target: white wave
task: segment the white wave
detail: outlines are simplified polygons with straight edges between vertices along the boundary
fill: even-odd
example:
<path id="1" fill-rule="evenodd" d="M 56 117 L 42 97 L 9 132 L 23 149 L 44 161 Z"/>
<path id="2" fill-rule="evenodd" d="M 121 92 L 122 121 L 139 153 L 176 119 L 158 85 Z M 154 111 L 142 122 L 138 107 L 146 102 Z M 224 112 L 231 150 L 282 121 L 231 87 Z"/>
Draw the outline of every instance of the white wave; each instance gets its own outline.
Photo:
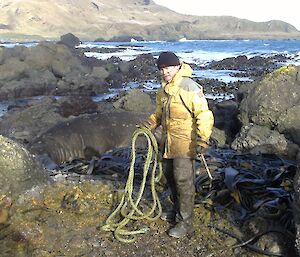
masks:
<path id="1" fill-rule="evenodd" d="M 236 53 L 236 55 L 232 53 L 226 52 L 212 52 L 214 51 L 209 52 L 200 50 L 195 50 L 197 51 L 189 52 L 181 52 L 177 53 L 180 58 L 185 62 L 190 63 L 194 63 L 199 65 L 204 64 L 210 63 L 212 61 L 219 61 L 224 59 L 226 58 L 239 56 Z"/>
<path id="2" fill-rule="evenodd" d="M 178 40 L 180 42 L 186 42 L 188 40 L 184 37 Z"/>
<path id="3" fill-rule="evenodd" d="M 79 43 L 81 44 L 75 47 L 77 48 L 116 48 L 116 45 L 107 44 L 104 42 L 83 42 L 81 43 Z"/>
<path id="4" fill-rule="evenodd" d="M 114 92 L 110 93 L 106 93 L 99 95 L 93 96 L 92 99 L 94 102 L 99 102 L 110 99 L 118 95 L 118 92 Z"/>
<path id="5" fill-rule="evenodd" d="M 231 93 L 221 93 L 217 94 L 214 94 L 216 95 L 210 94 L 205 94 L 205 96 L 208 100 L 209 99 L 219 102 L 226 100 L 234 99 L 235 98 L 233 94 Z"/>
<path id="6" fill-rule="evenodd" d="M 137 56 L 143 53 L 147 53 L 149 51 L 141 51 L 139 48 L 138 50 L 132 49 L 126 49 L 126 50 L 118 52 L 108 53 L 89 52 L 85 52 L 86 57 L 94 57 L 98 59 L 106 60 L 112 57 L 119 57 L 121 60 L 128 61 L 135 59 Z"/>
<path id="7" fill-rule="evenodd" d="M 27 42 L 29 43 L 0 43 L 0 46 L 7 48 L 13 48 L 17 46 L 21 46 L 30 47 L 35 46 L 39 43 Z"/>
<path id="8" fill-rule="evenodd" d="M 194 77 L 205 79 L 205 78 L 210 79 L 216 79 L 223 82 L 227 83 L 241 81 L 251 81 L 253 80 L 248 77 L 236 77 L 233 75 L 241 73 L 243 73 L 235 70 L 195 70 L 193 74 Z"/>

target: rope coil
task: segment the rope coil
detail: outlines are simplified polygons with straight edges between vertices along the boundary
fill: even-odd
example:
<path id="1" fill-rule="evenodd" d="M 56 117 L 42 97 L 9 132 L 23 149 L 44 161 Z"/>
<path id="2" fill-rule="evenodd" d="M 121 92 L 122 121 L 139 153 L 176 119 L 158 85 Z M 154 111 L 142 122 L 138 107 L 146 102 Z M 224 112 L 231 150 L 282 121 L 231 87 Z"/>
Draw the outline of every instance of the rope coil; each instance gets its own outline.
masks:
<path id="1" fill-rule="evenodd" d="M 145 219 L 151 221 L 157 220 L 161 216 L 162 208 L 155 187 L 156 183 L 158 183 L 162 175 L 162 164 L 159 156 L 158 145 L 156 139 L 150 130 L 146 128 L 139 128 L 134 131 L 132 138 L 131 151 L 131 160 L 129 173 L 124 192 L 121 197 L 120 203 L 107 219 L 104 226 L 100 227 L 104 231 L 113 231 L 116 239 L 125 243 L 132 243 L 137 239 L 135 235 L 146 233 L 150 228 L 144 228 L 136 230 L 130 230 L 124 227 L 132 220 L 141 220 Z M 146 137 L 148 145 L 147 155 L 143 170 L 143 177 L 136 197 L 134 200 L 133 194 L 134 190 L 135 158 L 136 140 L 141 135 Z M 152 205 L 149 211 L 145 213 L 138 207 L 144 193 L 148 173 L 151 167 L 151 180 L 150 178 L 152 201 L 153 199 Z M 122 217 L 121 221 L 115 222 L 117 214 Z M 155 174 L 158 167 L 158 175 Z"/>

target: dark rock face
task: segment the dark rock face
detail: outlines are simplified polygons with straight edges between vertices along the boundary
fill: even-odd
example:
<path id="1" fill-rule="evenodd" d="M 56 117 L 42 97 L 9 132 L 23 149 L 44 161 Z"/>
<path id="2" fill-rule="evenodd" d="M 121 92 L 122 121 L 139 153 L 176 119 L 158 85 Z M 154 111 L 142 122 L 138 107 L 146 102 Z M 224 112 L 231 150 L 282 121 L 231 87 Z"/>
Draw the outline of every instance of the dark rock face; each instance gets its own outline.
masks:
<path id="1" fill-rule="evenodd" d="M 86 96 L 80 96 L 76 97 L 68 97 L 63 100 L 58 108 L 58 113 L 63 117 L 67 118 L 72 115 L 77 116 L 81 114 L 88 113 L 96 112 L 98 108 L 98 105 L 94 102 L 93 102 L 91 98 Z"/>
<path id="2" fill-rule="evenodd" d="M 41 43 L 34 47 L 17 47 L 10 49 L 4 48 L 0 48 L 0 100 L 29 97 L 31 96 L 48 95 L 62 96 L 70 95 L 74 96 L 78 95 L 91 96 L 108 92 L 110 87 L 117 88 L 122 87 L 127 82 L 137 81 L 158 80 L 158 71 L 155 65 L 155 60 L 152 54 L 144 54 L 140 55 L 135 59 L 128 62 L 125 62 L 118 58 L 111 58 L 105 61 L 90 57 L 86 57 L 83 52 L 79 49 L 72 48 L 74 44 L 68 42 L 64 43 Z M 125 48 L 132 46 L 123 46 Z M 67 39 L 71 36 L 67 35 Z"/>
<path id="3" fill-rule="evenodd" d="M 265 77 L 260 81 L 254 82 L 247 95 L 241 102 L 239 110 L 240 111 L 239 118 L 243 126 L 242 132 L 232 145 L 234 149 L 245 150 L 264 145 L 264 146 L 271 145 L 269 148 L 277 149 L 274 153 L 280 153 L 285 155 L 289 155 L 295 158 L 299 149 L 300 141 L 300 118 L 299 120 L 300 102 L 300 68 L 292 65 L 276 70 Z M 286 150 L 282 150 L 283 145 L 279 146 L 280 140 L 273 140 L 275 133 L 280 138 L 285 141 Z M 249 143 L 245 136 L 251 131 L 252 137 L 257 139 Z M 265 138 L 269 140 L 257 140 L 263 135 L 270 135 Z M 255 135 L 253 134 L 254 126 L 256 131 Z M 246 127 L 253 127 L 250 130 Z M 262 130 L 257 129 L 260 126 Z M 272 141 L 278 143 L 273 144 Z"/>
<path id="4" fill-rule="evenodd" d="M 231 143 L 238 132 L 239 132 L 240 128 L 240 124 L 237 117 L 238 113 L 238 104 L 233 100 L 229 100 L 214 104 L 210 101 L 209 102 L 210 107 L 213 112 L 215 121 L 214 126 L 216 128 L 220 130 L 225 131 L 224 132 L 226 136 L 226 143 L 229 144 Z M 214 138 L 214 134 L 213 133 L 212 138 Z"/>
<path id="5" fill-rule="evenodd" d="M 99 72 L 83 62 L 79 54 L 74 53 L 74 51 L 64 44 L 45 43 L 41 43 L 34 47 L 16 47 L 12 49 L 0 48 L 0 99 L 19 98 L 40 95 L 66 95 L 75 94 L 90 95 L 102 93 L 108 90 L 105 79 L 108 75 L 104 72 Z"/>
<path id="6" fill-rule="evenodd" d="M 144 80 L 157 78 L 157 77 L 159 73 L 157 68 L 156 67 L 156 61 L 153 56 L 152 54 L 144 54 L 137 56 L 137 58 L 129 62 L 128 72 L 127 76 L 129 79 L 133 79 L 139 77 L 141 77 L 145 79 Z"/>
<path id="7" fill-rule="evenodd" d="M 298 168 L 296 174 L 294 178 L 294 187 L 295 195 L 293 205 L 293 212 L 295 225 L 296 231 L 296 245 L 298 252 L 299 255 L 300 253 L 300 160 L 298 163 Z"/>
<path id="8" fill-rule="evenodd" d="M 155 105 L 156 104 L 152 103 L 151 97 L 147 94 L 138 89 L 130 89 L 127 94 L 116 101 L 113 105 L 116 109 L 122 109 L 127 111 L 140 112 L 149 112 L 149 114 L 155 111 Z"/>
<path id="9" fill-rule="evenodd" d="M 290 57 L 283 55 L 278 55 L 270 57 L 255 56 L 250 58 L 244 55 L 239 55 L 241 56 L 226 58 L 220 61 L 214 61 L 208 65 L 208 69 L 227 70 L 239 70 L 244 72 L 242 76 L 256 77 L 260 77 L 277 69 L 282 65 L 278 62 L 283 62 L 287 61 Z"/>
<path id="10" fill-rule="evenodd" d="M 29 102 L 23 106 L 11 106 L 8 112 L 0 121 L 0 134 L 5 136 L 19 141 L 25 143 L 30 142 L 33 137 L 34 137 L 46 129 L 61 121 L 66 120 L 58 112 L 59 105 L 56 99 L 51 97 L 47 97 L 39 100 L 34 100 Z"/>
<path id="11" fill-rule="evenodd" d="M 140 81 L 153 80 L 157 80 L 159 75 L 158 71 L 156 67 L 156 62 L 152 54 L 141 54 L 133 60 L 127 62 L 123 62 L 119 60 L 111 60 L 117 65 L 110 65 L 109 71 L 109 75 L 106 80 L 114 87 L 119 87 L 123 86 L 124 82 L 129 81 Z"/>
<path id="12" fill-rule="evenodd" d="M 79 45 L 80 43 L 80 42 L 79 38 L 72 34 L 73 33 L 67 33 L 69 34 L 62 35 L 60 38 L 59 44 L 60 43 L 61 43 L 69 47 L 74 48 L 74 47 Z"/>
<path id="13" fill-rule="evenodd" d="M 12 140 L 7 138 L 0 135 L 0 150 L 1 154 L 0 159 L 0 194 L 3 194 L 15 197 L 26 190 L 30 189 L 34 186 L 40 185 L 49 182 L 49 178 L 44 172 L 42 167 L 38 164 L 30 153 L 20 144 Z"/>

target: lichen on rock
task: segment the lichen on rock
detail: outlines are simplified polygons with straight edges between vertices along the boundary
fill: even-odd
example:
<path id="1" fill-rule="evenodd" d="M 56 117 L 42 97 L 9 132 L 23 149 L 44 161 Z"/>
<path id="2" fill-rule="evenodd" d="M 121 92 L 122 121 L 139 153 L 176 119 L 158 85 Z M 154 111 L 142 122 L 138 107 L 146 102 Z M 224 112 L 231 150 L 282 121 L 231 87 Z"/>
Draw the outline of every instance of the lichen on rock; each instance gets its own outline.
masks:
<path id="1" fill-rule="evenodd" d="M 0 136 L 0 193 L 12 196 L 17 195 L 24 191 L 29 189 L 35 186 L 46 183 L 50 180 L 48 176 L 41 166 L 36 162 L 33 155 L 30 154 L 21 144 L 14 141 L 1 135 Z"/>

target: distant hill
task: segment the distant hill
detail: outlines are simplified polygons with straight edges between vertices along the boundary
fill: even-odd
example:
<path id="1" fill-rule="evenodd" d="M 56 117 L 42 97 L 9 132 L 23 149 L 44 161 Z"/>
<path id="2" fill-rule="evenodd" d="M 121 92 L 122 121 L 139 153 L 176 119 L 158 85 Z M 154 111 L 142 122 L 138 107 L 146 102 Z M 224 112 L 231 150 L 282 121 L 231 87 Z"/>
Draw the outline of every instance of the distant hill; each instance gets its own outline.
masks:
<path id="1" fill-rule="evenodd" d="M 142 38 L 146 40 L 177 40 L 181 38 L 194 39 L 248 39 L 255 38 L 259 39 L 278 38 L 300 38 L 300 32 L 293 26 L 285 22 L 274 20 L 266 22 L 255 22 L 228 16 L 196 16 L 180 14 L 158 5 L 150 0 L 37 0 L 0 0 L 0 39 L 57 39 L 62 35 L 70 32 L 74 34 L 82 40 L 90 40 L 101 39 L 106 40 L 115 39 L 119 37 L 135 37 Z"/>

